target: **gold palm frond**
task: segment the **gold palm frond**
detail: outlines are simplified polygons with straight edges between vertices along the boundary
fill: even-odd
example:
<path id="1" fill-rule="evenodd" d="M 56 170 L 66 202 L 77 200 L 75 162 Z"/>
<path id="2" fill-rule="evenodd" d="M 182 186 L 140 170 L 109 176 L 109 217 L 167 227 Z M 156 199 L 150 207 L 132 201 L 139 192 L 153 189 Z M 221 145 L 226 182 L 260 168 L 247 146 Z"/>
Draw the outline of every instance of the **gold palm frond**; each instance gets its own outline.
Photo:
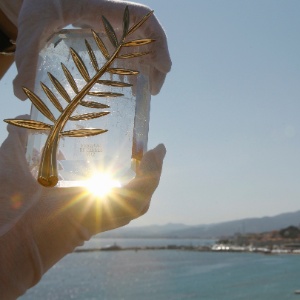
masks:
<path id="1" fill-rule="evenodd" d="M 44 186 L 51 187 L 55 186 L 58 181 L 58 175 L 57 160 L 56 156 L 60 137 L 84 137 L 102 134 L 108 131 L 106 129 L 88 128 L 74 130 L 64 131 L 64 127 L 68 121 L 73 121 L 88 120 L 103 117 L 109 114 L 109 111 L 103 111 L 95 113 L 88 113 L 72 116 L 72 114 L 78 106 L 82 106 L 95 109 L 109 109 L 108 105 L 93 101 L 87 101 L 83 99 L 87 96 L 104 97 L 119 97 L 124 95 L 120 93 L 95 91 L 90 91 L 96 84 L 100 84 L 113 87 L 131 87 L 132 85 L 127 83 L 111 80 L 101 80 L 100 78 L 106 73 L 122 75 L 136 75 L 140 72 L 136 70 L 110 67 L 116 59 L 129 59 L 146 55 L 150 52 L 134 52 L 121 55 L 120 52 L 125 47 L 135 47 L 152 43 L 154 39 L 139 39 L 127 41 L 128 36 L 141 27 L 153 13 L 153 10 L 147 14 L 138 22 L 133 27 L 129 28 L 130 19 L 128 6 L 126 7 L 123 16 L 123 33 L 121 39 L 118 40 L 116 33 L 109 21 L 102 15 L 102 20 L 107 38 L 113 46 L 113 53 L 109 53 L 108 48 L 98 34 L 93 30 L 91 30 L 93 38 L 97 46 L 106 60 L 102 67 L 99 66 L 96 56 L 89 42 L 85 39 L 85 45 L 92 65 L 95 71 L 93 77 L 89 72 L 85 63 L 75 49 L 70 48 L 70 52 L 73 62 L 86 83 L 80 91 L 73 76 L 69 69 L 62 62 L 61 66 L 64 74 L 75 95 L 72 99 L 64 87 L 53 74 L 48 73 L 49 78 L 57 92 L 67 104 L 64 109 L 56 95 L 52 92 L 48 86 L 41 82 L 41 86 L 44 93 L 54 106 L 60 113 L 57 119 L 40 97 L 28 89 L 23 87 L 25 93 L 33 104 L 52 124 L 48 124 L 40 121 L 20 119 L 7 119 L 3 121 L 16 126 L 47 132 L 49 133 L 42 153 L 39 170 L 38 178 L 38 182 Z"/>

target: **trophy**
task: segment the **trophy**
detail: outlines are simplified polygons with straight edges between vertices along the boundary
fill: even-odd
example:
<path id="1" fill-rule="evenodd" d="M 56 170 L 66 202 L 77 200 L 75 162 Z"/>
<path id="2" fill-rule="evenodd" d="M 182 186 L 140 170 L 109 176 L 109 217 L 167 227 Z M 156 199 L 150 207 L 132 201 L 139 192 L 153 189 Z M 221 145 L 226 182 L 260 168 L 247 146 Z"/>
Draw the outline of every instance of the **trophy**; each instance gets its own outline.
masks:
<path id="1" fill-rule="evenodd" d="M 90 29 L 65 29 L 53 35 L 41 51 L 39 57 L 34 92 L 24 87 L 24 91 L 32 103 L 30 119 L 6 119 L 5 122 L 28 129 L 28 138 L 26 156 L 31 173 L 42 186 L 49 187 L 88 186 L 93 181 L 100 188 L 101 184 L 107 187 L 121 187 L 135 177 L 137 167 L 147 147 L 149 124 L 150 100 L 149 66 L 144 58 L 149 53 L 144 49 L 155 40 L 144 38 L 135 39 L 131 35 L 144 24 L 153 12 L 150 12 L 130 28 L 129 10 L 126 6 L 123 17 L 123 30 L 114 30 L 110 22 L 103 16 L 104 33 L 100 33 Z"/>

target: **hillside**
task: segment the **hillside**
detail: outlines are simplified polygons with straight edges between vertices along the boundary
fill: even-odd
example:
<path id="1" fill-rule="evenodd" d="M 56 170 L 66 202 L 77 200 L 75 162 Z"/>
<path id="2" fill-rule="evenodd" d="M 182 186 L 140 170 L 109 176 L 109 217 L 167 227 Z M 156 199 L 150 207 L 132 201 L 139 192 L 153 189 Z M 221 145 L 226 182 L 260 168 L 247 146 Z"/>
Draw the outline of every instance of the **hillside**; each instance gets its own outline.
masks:
<path id="1" fill-rule="evenodd" d="M 100 234 L 104 237 L 141 238 L 217 238 L 234 235 L 236 233 L 240 233 L 244 234 L 249 233 L 258 233 L 281 229 L 291 225 L 299 227 L 300 221 L 300 211 L 285 213 L 274 216 L 258 218 L 252 218 L 236 220 L 213 224 L 206 224 L 194 226 L 190 226 L 182 224 L 177 224 L 155 225 L 135 228 L 133 227 L 125 227 Z"/>

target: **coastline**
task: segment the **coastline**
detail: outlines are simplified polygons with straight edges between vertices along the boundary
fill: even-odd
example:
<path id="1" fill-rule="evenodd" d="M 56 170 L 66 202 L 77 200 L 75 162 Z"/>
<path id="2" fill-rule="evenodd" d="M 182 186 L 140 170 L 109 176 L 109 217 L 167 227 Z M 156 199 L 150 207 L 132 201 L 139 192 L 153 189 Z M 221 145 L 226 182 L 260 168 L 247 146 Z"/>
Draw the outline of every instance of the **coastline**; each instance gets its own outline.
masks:
<path id="1" fill-rule="evenodd" d="M 275 247 L 271 248 L 265 247 L 241 246 L 236 245 L 216 244 L 210 246 L 198 246 L 174 245 L 160 246 L 126 247 L 122 247 L 116 244 L 103 247 L 83 248 L 81 247 L 74 250 L 75 253 L 89 252 L 106 251 L 133 251 L 138 252 L 136 251 L 155 250 L 177 250 L 188 251 L 211 252 L 235 252 L 242 253 L 240 252 L 249 253 L 276 254 L 300 254 L 300 248 L 292 248 L 288 249 L 284 247 L 283 248 L 279 247 Z"/>

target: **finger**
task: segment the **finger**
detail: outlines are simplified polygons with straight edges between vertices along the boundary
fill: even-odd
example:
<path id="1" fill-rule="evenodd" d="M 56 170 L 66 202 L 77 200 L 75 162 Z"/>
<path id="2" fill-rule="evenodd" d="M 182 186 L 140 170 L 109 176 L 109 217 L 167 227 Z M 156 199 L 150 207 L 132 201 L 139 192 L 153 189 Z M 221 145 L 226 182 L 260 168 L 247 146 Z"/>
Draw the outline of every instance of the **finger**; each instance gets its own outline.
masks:
<path id="1" fill-rule="evenodd" d="M 2 172 L 0 172 L 1 180 L 4 187 L 4 180 L 9 189 L 13 190 L 10 185 L 16 186 L 15 190 L 19 189 L 22 190 L 23 188 L 26 190 L 33 185 L 37 188 L 38 185 L 30 172 L 26 158 L 26 152 L 28 133 L 27 129 L 9 124 L 7 126 L 8 136 L 3 143 L 0 148 L 0 168 Z M 29 119 L 29 115 L 22 115 L 15 118 L 17 119 Z"/>
<path id="2" fill-rule="evenodd" d="M 155 148 L 147 152 L 142 159 L 140 167 L 135 178 L 122 189 L 116 189 L 114 193 L 114 197 L 123 199 L 124 208 L 128 207 L 127 213 L 131 214 L 133 218 L 137 218 L 143 214 L 148 210 L 150 203 L 151 198 L 157 187 L 159 183 L 161 175 L 163 162 L 166 152 L 165 146 L 162 143 Z"/>
<path id="3" fill-rule="evenodd" d="M 8 136 L 1 146 L 1 157 L 3 162 L 7 165 L 10 163 L 19 166 L 24 169 L 22 170 L 27 173 L 28 168 L 25 156 L 26 146 L 27 141 L 28 133 L 27 129 L 9 124 L 7 126 L 7 130 L 9 134 Z M 22 115 L 15 118 L 17 119 L 29 119 L 29 115 Z"/>
<path id="4" fill-rule="evenodd" d="M 160 143 L 157 147 L 145 153 L 142 159 L 138 172 L 138 177 L 148 176 L 149 175 L 157 177 L 160 177 L 164 158 L 166 154 L 166 149 L 164 145 Z"/>
<path id="5" fill-rule="evenodd" d="M 19 16 L 17 47 L 15 57 L 18 73 L 14 81 L 14 91 L 16 96 L 24 101 L 27 98 L 22 89 L 23 85 L 32 90 L 34 87 L 36 69 L 39 52 L 51 35 L 59 29 L 67 25 L 75 22 L 89 25 L 96 30 L 103 29 L 103 25 L 100 20 L 103 13 L 114 24 L 121 26 L 123 21 L 122 16 L 126 5 L 130 5 L 130 10 L 133 20 L 140 20 L 150 9 L 145 6 L 140 5 L 123 1 L 113 2 L 114 1 L 86 0 L 77 0 L 76 2 L 67 0 L 48 0 L 44 1 L 34 0 L 24 0 Z M 143 25 L 139 31 L 139 35 L 154 39 L 157 41 L 149 46 L 151 53 L 150 62 L 157 72 L 152 74 L 151 79 L 153 81 L 152 93 L 156 95 L 163 83 L 164 76 L 154 76 L 159 73 L 165 74 L 171 69 L 171 62 L 165 34 L 157 19 L 153 15 L 151 18 Z"/>
<path id="6" fill-rule="evenodd" d="M 7 232 L 22 216 L 23 214 L 37 202 L 41 193 L 41 189 L 29 170 L 25 155 L 27 136 L 27 129 L 9 125 L 7 127 L 9 135 L 0 147 L 0 180 L 1 184 L 0 205 L 1 209 L 0 216 L 0 234 Z M 25 119 L 29 116 L 21 116 L 19 118 Z"/>
<path id="7" fill-rule="evenodd" d="M 164 83 L 166 76 L 166 74 L 158 71 L 157 69 L 153 68 L 152 67 L 151 74 L 152 75 L 150 75 L 152 79 L 150 83 L 151 89 L 151 94 L 153 95 L 157 95 L 160 91 Z"/>

